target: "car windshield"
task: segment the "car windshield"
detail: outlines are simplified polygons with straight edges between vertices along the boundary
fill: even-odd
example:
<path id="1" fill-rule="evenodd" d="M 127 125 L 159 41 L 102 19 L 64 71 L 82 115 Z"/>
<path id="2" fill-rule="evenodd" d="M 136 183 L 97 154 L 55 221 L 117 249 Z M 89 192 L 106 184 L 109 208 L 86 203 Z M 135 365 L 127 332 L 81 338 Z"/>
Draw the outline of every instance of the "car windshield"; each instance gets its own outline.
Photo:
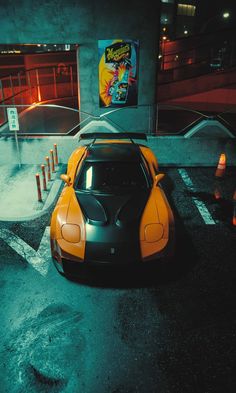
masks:
<path id="1" fill-rule="evenodd" d="M 79 175 L 77 183 L 75 188 L 78 190 L 89 191 L 111 192 L 119 190 L 130 189 L 143 189 L 148 187 L 148 183 L 142 164 L 138 162 L 119 162 L 113 161 L 111 162 L 85 162 L 81 171 Z"/>

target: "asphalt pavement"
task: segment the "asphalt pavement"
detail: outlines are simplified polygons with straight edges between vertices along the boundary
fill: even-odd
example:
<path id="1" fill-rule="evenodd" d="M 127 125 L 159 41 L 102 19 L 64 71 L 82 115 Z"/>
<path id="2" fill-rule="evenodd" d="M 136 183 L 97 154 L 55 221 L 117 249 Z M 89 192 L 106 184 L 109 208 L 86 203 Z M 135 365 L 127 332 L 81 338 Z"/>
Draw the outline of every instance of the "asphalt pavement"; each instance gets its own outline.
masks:
<path id="1" fill-rule="evenodd" d="M 66 172 L 66 166 L 62 164 L 55 166 L 54 171 L 50 170 L 51 177 L 49 181 L 47 169 L 45 162 L 46 191 L 44 190 L 43 183 L 43 177 L 41 165 L 31 165 L 27 164 L 17 165 L 1 165 L 0 170 L 0 220 L 5 221 L 25 221 L 35 219 L 48 211 L 58 197 L 63 186 L 63 182 L 60 178 L 60 174 Z M 41 197 L 41 201 L 39 197 L 36 179 L 36 174 L 39 174 Z"/>
<path id="2" fill-rule="evenodd" d="M 235 247 L 236 233 L 232 223 L 233 204 L 232 197 L 235 187 L 235 168 L 227 168 L 224 177 L 218 181 L 222 197 L 215 199 L 215 168 L 160 168 L 165 174 L 162 184 L 174 213 L 176 226 L 176 254 L 171 264 L 158 263 L 152 270 L 140 271 L 135 267 L 131 270 L 109 271 L 89 269 L 87 277 L 79 277 L 75 280 L 69 280 L 59 274 L 51 261 L 49 228 L 51 211 L 47 211 L 41 217 L 24 222 L 0 221 L 0 296 L 1 300 L 0 317 L 1 323 L 0 346 L 0 393 L 78 393 L 236 393 L 235 359 L 236 355 L 236 297 L 235 286 L 236 280 Z M 37 193 L 33 196 L 37 203 Z M 60 176 L 57 170 L 55 177 Z"/>

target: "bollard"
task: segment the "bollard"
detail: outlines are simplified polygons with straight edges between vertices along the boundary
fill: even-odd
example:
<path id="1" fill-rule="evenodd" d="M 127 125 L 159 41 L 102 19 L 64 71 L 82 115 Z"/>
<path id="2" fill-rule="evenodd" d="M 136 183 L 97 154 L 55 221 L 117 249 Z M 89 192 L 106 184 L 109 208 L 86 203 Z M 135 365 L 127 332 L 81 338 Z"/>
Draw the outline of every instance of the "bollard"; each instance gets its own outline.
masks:
<path id="1" fill-rule="evenodd" d="M 36 177 L 37 190 L 38 194 L 38 201 L 40 201 L 41 203 L 42 199 L 41 190 L 40 181 L 40 177 L 38 173 L 35 175 Z"/>
<path id="2" fill-rule="evenodd" d="M 221 178 L 222 177 L 225 175 L 226 167 L 226 155 L 223 153 L 222 153 L 219 158 L 219 160 L 217 168 L 215 173 L 215 177 Z"/>
<path id="3" fill-rule="evenodd" d="M 44 164 L 41 165 L 43 180 L 43 189 L 46 191 L 47 190 L 46 181 L 45 166 Z"/>
<path id="4" fill-rule="evenodd" d="M 58 144 L 54 143 L 55 158 L 55 164 L 58 165 L 58 158 L 57 145 Z"/>
<path id="5" fill-rule="evenodd" d="M 47 163 L 47 167 L 48 177 L 48 181 L 52 180 L 51 179 L 51 178 L 50 163 L 49 158 L 47 155 L 46 158 L 45 157 Z"/>
<path id="6" fill-rule="evenodd" d="M 236 226 L 236 203 L 233 208 L 233 215 L 232 222 L 233 226 Z"/>
<path id="7" fill-rule="evenodd" d="M 55 172 L 54 157 L 53 150 L 52 149 L 50 150 L 52 165 L 52 172 Z"/>
<path id="8" fill-rule="evenodd" d="M 235 189 L 233 196 L 233 215 L 232 222 L 233 226 L 236 226 L 236 191 Z"/>

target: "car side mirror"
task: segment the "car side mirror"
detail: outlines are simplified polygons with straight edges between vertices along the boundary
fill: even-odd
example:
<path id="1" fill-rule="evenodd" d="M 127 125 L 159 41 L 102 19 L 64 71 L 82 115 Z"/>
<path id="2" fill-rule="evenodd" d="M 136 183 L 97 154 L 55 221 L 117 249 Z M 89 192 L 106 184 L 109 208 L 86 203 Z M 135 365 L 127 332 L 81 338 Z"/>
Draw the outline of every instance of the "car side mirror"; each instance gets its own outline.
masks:
<path id="1" fill-rule="evenodd" d="M 157 186 L 160 180 L 164 178 L 163 177 L 166 175 L 162 173 L 158 173 L 160 174 L 155 175 L 154 186 Z"/>
<path id="2" fill-rule="evenodd" d="M 59 177 L 69 186 L 71 183 L 71 177 L 65 174 L 63 174 Z"/>

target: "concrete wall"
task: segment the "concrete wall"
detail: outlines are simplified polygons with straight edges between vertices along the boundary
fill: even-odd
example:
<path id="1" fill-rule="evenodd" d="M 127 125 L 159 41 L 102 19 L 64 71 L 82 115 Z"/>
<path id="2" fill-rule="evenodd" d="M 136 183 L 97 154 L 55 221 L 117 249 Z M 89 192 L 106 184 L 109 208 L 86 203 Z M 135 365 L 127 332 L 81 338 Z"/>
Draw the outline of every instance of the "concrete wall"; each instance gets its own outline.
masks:
<path id="1" fill-rule="evenodd" d="M 0 0 L 1 39 L 1 43 L 76 43 L 80 44 L 78 56 L 79 66 L 81 110 L 96 115 L 106 110 L 99 108 L 98 85 L 98 40 L 118 38 L 140 40 L 139 66 L 138 105 L 151 105 L 155 103 L 156 95 L 157 64 L 159 19 L 158 7 L 161 2 L 157 1 L 154 10 L 152 1 L 131 0 L 127 1 L 119 0 L 43 0 L 37 2 L 32 0 L 6 1 Z M 138 124 L 141 117 L 138 111 L 135 117 L 127 110 L 125 114 L 128 124 Z"/>
<path id="2" fill-rule="evenodd" d="M 148 145 L 152 148 L 156 155 L 160 165 L 165 166 L 217 166 L 219 155 L 224 152 L 227 157 L 227 165 L 232 166 L 236 166 L 236 139 L 226 138 L 206 138 L 196 137 L 188 139 L 183 137 L 148 137 Z M 53 149 L 54 142 L 58 145 L 58 154 L 60 163 L 66 163 L 70 155 L 73 151 L 79 145 L 78 138 L 68 137 L 48 137 L 46 138 L 19 138 L 19 147 L 22 164 L 40 164 L 45 163 L 45 156 L 49 156 L 50 149 Z M 13 137 L 0 138 L 0 165 L 9 164 L 18 164 L 18 159 L 16 144 Z"/>

